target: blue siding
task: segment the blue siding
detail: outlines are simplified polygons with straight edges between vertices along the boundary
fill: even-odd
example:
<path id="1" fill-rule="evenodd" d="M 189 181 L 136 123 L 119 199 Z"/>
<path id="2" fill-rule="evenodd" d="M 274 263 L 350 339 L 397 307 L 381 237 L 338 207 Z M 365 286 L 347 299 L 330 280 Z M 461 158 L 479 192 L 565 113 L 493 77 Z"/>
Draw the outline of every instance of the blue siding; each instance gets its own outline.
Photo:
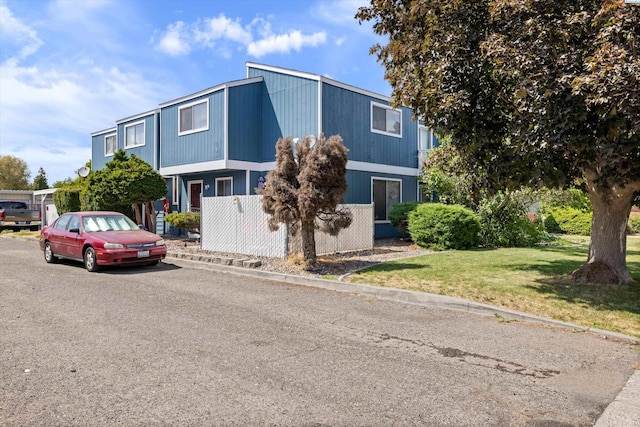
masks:
<path id="1" fill-rule="evenodd" d="M 371 101 L 388 105 L 385 101 L 324 83 L 322 94 L 322 111 L 323 131 L 327 137 L 338 133 L 343 139 L 345 145 L 349 150 L 349 159 L 355 161 L 374 163 L 413 168 L 418 168 L 417 133 L 417 123 L 412 120 L 411 109 L 402 107 L 402 138 L 394 137 L 371 132 Z"/>
<path id="2" fill-rule="evenodd" d="M 107 162 L 111 160 L 112 156 L 105 157 L 105 136 L 114 133 L 115 131 L 107 132 L 97 135 L 92 135 L 92 170 L 98 170 L 104 168 Z"/>
<path id="3" fill-rule="evenodd" d="M 224 89 L 208 95 L 163 108 L 161 112 L 161 140 L 160 149 L 161 167 L 175 166 L 224 159 Z M 179 106 L 209 98 L 209 130 L 178 136 L 179 125 Z"/>
<path id="4" fill-rule="evenodd" d="M 262 161 L 270 162 L 275 160 L 275 144 L 279 138 L 288 136 L 302 138 L 308 135 L 317 135 L 319 131 L 318 126 L 318 81 L 268 71 L 259 69 L 249 68 L 248 78 L 263 76 L 265 91 L 262 100 L 262 136 L 263 146 Z"/>
<path id="5" fill-rule="evenodd" d="M 368 204 L 372 203 L 372 178 L 390 179 L 401 180 L 402 191 L 401 202 L 413 201 L 417 201 L 417 195 L 418 181 L 416 177 L 403 175 L 376 173 L 378 172 L 365 172 L 348 170 L 347 174 L 348 188 L 345 197 L 345 203 L 364 204 Z M 376 222 L 374 232 L 375 238 L 381 238 L 398 237 L 399 235 L 396 229 L 387 222 Z"/>
<path id="6" fill-rule="evenodd" d="M 228 159 L 235 160 L 261 162 L 261 101 L 263 90 L 263 82 L 244 85 L 231 87 L 230 86 L 228 98 Z"/>
<path id="7" fill-rule="evenodd" d="M 153 114 L 148 116 L 134 119 L 119 123 L 117 126 L 118 136 L 118 149 L 125 149 L 127 156 L 134 154 L 148 163 L 153 166 L 157 166 L 154 159 L 156 142 L 158 136 L 155 130 L 156 121 L 154 119 L 155 115 Z M 145 145 L 131 148 L 125 148 L 125 137 L 126 139 L 125 127 L 131 124 L 143 121 L 144 123 L 145 133 L 144 144 Z"/>

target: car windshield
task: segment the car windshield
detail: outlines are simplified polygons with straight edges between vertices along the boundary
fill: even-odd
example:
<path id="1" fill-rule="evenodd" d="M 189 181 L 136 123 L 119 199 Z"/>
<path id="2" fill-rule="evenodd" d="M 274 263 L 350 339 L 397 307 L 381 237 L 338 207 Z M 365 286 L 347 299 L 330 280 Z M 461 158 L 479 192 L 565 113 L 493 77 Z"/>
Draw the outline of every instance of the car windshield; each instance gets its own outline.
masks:
<path id="1" fill-rule="evenodd" d="M 124 231 L 137 230 L 138 226 L 130 219 L 123 215 L 96 215 L 94 216 L 87 216 L 83 217 L 83 227 L 86 232 L 111 231 Z"/>

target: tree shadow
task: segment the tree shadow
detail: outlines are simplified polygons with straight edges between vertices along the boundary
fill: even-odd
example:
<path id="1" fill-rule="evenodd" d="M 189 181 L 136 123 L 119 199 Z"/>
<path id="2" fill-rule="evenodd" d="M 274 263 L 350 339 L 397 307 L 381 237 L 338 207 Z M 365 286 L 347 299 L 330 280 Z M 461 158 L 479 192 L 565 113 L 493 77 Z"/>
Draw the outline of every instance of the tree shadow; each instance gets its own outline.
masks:
<path id="1" fill-rule="evenodd" d="M 640 262 L 632 262 L 627 265 L 634 281 L 628 285 L 613 285 L 588 283 L 584 284 L 573 281 L 569 274 L 584 262 L 562 260 L 530 265 L 515 266 L 516 269 L 535 271 L 547 277 L 535 280 L 535 285 L 525 285 L 525 287 L 543 295 L 551 296 L 555 299 L 573 304 L 581 304 L 599 310 L 626 312 L 640 315 Z"/>

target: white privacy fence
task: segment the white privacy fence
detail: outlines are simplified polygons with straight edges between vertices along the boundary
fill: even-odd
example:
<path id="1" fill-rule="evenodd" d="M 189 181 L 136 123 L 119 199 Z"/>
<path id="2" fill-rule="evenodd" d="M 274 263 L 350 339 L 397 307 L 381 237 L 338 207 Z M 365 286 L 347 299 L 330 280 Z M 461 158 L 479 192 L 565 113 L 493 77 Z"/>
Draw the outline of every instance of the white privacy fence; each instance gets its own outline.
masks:
<path id="1" fill-rule="evenodd" d="M 289 253 L 301 252 L 300 236 L 290 237 L 286 225 L 282 224 L 278 231 L 270 231 L 268 225 L 269 216 L 262 209 L 262 197 L 258 195 L 248 196 L 203 197 L 201 209 L 201 246 L 203 250 L 235 253 L 249 255 L 285 258 Z M 372 249 L 374 226 L 372 205 L 345 205 L 352 210 L 354 218 L 350 227 L 341 231 L 337 236 L 331 236 L 316 230 L 316 251 L 318 255 L 346 251 Z"/>

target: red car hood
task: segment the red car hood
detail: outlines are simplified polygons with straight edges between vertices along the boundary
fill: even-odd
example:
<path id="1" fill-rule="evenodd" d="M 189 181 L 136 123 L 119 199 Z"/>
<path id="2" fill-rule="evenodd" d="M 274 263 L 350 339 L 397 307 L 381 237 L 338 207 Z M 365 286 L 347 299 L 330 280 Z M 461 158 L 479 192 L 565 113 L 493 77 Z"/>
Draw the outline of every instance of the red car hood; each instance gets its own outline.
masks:
<path id="1" fill-rule="evenodd" d="M 151 243 L 162 239 L 159 236 L 144 230 L 132 230 L 130 231 L 110 231 L 94 232 L 88 233 L 93 236 L 93 238 L 105 241 L 105 242 L 120 243 L 124 245 L 140 243 Z"/>

